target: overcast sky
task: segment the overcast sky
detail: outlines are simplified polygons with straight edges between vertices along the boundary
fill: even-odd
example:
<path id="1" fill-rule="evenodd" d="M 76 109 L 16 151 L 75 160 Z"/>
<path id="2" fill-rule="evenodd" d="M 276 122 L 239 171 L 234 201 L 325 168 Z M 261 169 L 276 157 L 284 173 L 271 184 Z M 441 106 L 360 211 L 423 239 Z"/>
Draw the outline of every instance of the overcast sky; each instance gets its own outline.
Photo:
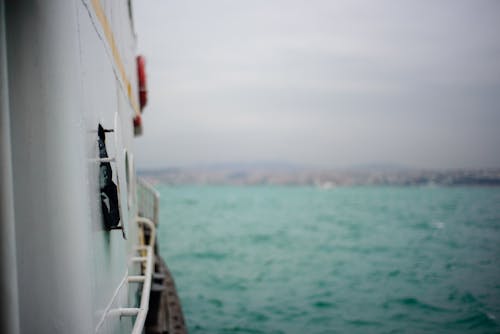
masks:
<path id="1" fill-rule="evenodd" d="M 143 114 L 144 135 L 136 141 L 136 161 L 140 168 L 235 162 L 283 162 L 325 167 L 337 167 L 365 164 L 394 164 L 424 168 L 500 167 L 500 1 L 420 1 L 249 0 L 205 1 L 135 0 L 133 5 L 139 52 L 146 56 L 150 100 Z"/>

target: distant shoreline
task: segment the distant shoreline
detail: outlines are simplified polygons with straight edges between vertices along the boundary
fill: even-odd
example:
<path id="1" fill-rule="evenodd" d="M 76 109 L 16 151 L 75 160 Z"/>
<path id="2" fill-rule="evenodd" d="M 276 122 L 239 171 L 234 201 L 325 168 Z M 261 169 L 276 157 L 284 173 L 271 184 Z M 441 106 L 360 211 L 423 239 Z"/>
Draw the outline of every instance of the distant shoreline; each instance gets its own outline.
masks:
<path id="1" fill-rule="evenodd" d="M 154 170 L 144 170 L 137 172 L 154 183 L 161 183 L 175 185 L 277 185 L 304 186 L 314 186 L 326 189 L 345 186 L 477 186 L 500 187 L 500 168 L 492 169 L 415 170 L 410 169 L 392 170 L 366 170 L 352 169 L 324 170 L 308 168 L 252 168 L 236 167 L 216 168 L 188 167 L 186 168 L 169 168 Z"/>

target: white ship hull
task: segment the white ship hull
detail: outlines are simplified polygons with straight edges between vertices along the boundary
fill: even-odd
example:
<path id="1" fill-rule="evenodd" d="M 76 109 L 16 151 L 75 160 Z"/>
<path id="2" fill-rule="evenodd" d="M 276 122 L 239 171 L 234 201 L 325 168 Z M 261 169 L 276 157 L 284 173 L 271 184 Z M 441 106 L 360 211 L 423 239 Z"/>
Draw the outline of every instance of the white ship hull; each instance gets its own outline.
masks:
<path id="1" fill-rule="evenodd" d="M 141 238 L 133 156 L 134 118 L 139 115 L 136 58 L 136 44 L 129 1 L 72 0 L 28 1 L 2 1 L 1 21 L 2 83 L 2 217 L 2 292 L 6 297 L 2 302 L 2 333 L 126 333 L 131 331 L 139 318 L 138 314 L 125 314 L 140 307 L 137 292 L 142 289 L 143 283 L 129 283 L 129 276 L 144 275 L 145 265 L 131 263 L 133 257 L 144 256 L 144 250 L 137 251 Z M 121 220 L 127 239 L 123 237 L 122 230 L 108 230 L 103 227 L 100 184 L 100 157 L 97 142 L 98 124 L 113 131 L 106 134 L 106 144 L 118 192 Z"/>

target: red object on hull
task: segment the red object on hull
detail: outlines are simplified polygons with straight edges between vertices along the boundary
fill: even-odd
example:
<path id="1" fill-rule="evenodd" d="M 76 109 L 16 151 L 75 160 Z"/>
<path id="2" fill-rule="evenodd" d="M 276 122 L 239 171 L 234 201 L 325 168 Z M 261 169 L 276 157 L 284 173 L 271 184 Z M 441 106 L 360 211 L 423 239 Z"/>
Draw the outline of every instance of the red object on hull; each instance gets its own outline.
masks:
<path id="1" fill-rule="evenodd" d="M 145 66 L 145 60 L 144 56 L 140 55 L 135 59 L 137 59 L 138 79 L 139 96 L 139 100 L 141 112 L 144 107 L 147 103 L 147 84 Z"/>

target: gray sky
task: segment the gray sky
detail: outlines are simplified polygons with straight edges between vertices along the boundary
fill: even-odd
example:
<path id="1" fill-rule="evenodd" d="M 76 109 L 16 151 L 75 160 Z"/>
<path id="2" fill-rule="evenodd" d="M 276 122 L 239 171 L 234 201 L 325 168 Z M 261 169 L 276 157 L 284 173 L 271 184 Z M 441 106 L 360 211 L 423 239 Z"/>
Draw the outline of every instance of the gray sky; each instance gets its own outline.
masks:
<path id="1" fill-rule="evenodd" d="M 500 167 L 500 1 L 405 1 L 259 0 L 255 1 L 221 0 L 199 1 L 142 0 L 133 2 L 139 52 L 147 57 L 149 101 L 143 116 L 144 134 L 136 143 L 136 160 L 139 167 L 146 168 L 211 163 L 277 161 L 325 167 L 333 167 L 377 163 L 392 163 L 416 167 Z"/>

